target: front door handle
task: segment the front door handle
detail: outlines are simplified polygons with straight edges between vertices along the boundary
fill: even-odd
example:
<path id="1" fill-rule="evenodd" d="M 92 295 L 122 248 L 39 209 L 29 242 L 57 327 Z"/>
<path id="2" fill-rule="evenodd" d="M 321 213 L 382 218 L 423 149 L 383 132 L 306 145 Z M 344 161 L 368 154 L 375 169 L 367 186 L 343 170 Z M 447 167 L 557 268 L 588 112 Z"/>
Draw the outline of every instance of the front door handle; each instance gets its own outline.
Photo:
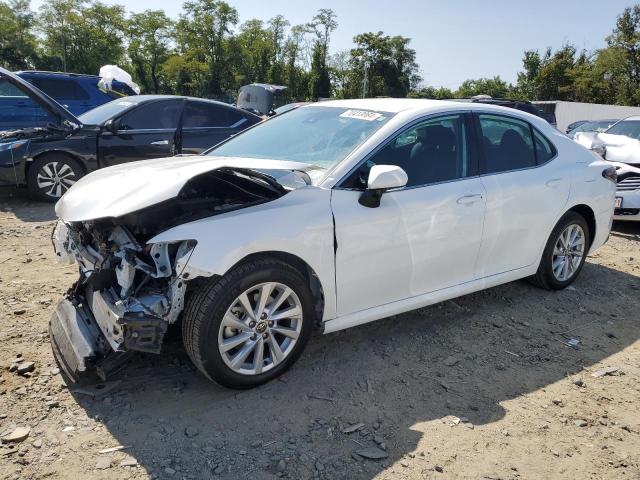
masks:
<path id="1" fill-rule="evenodd" d="M 482 200 L 483 196 L 480 194 L 471 194 L 463 196 L 457 199 L 457 203 L 463 205 L 470 205 Z"/>
<path id="2" fill-rule="evenodd" d="M 562 180 L 561 178 L 556 178 L 548 180 L 545 184 L 546 186 L 552 188 L 556 188 L 558 185 Z"/>
<path id="3" fill-rule="evenodd" d="M 169 143 L 169 141 L 167 140 L 159 140 L 157 141 L 151 142 L 150 145 L 168 145 Z"/>

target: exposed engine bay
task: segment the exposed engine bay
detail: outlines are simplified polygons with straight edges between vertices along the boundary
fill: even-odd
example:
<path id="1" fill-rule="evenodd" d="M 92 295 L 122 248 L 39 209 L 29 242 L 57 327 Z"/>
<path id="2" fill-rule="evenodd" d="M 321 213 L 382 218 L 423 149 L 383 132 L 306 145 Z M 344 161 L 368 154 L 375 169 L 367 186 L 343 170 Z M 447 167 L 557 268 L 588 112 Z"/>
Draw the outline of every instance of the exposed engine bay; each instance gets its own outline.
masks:
<path id="1" fill-rule="evenodd" d="M 100 365 L 115 352 L 137 351 L 159 353 L 167 327 L 178 319 L 183 309 L 188 282 L 199 274 L 188 269 L 188 262 L 197 242 L 189 239 L 172 243 L 147 243 L 149 239 L 168 228 L 195 220 L 277 199 L 289 191 L 270 176 L 256 171 L 224 168 L 204 173 L 187 181 L 176 197 L 118 218 L 104 218 L 81 222 L 58 222 L 52 234 L 52 242 L 57 260 L 62 263 L 78 263 L 80 277 L 57 308 L 52 318 L 51 333 L 54 349 L 64 361 L 60 362 L 68 375 L 73 378 L 87 370 L 95 370 L 104 379 L 109 372 Z"/>

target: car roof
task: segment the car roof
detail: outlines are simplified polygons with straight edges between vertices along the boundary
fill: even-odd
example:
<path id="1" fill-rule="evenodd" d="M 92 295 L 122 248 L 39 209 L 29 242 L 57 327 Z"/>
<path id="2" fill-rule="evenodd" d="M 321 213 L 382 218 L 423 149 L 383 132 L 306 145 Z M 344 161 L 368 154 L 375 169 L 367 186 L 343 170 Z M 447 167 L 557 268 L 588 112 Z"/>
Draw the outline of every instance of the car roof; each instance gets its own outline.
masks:
<path id="1" fill-rule="evenodd" d="M 101 77 L 97 75 L 85 74 L 76 73 L 60 72 L 49 71 L 29 70 L 24 71 L 16 71 L 15 74 L 22 76 L 28 76 L 32 75 L 39 76 L 53 76 L 72 77 L 92 79 L 100 79 Z"/>
<path id="2" fill-rule="evenodd" d="M 176 99 L 181 100 L 181 99 L 200 102 L 204 102 L 217 105 L 242 112 L 245 114 L 259 118 L 260 117 L 248 111 L 227 103 L 211 99 L 172 95 L 149 94 L 147 95 L 138 95 L 125 97 L 113 101 L 124 101 L 129 102 L 133 105 L 140 105 L 140 104 L 154 101 L 163 100 Z"/>
<path id="3" fill-rule="evenodd" d="M 631 116 L 626 118 L 625 118 L 620 121 L 638 121 L 640 120 L 640 116 Z"/>
<path id="4" fill-rule="evenodd" d="M 440 108 L 446 105 L 454 106 L 459 106 L 461 102 L 456 102 L 439 100 L 417 99 L 381 98 L 371 98 L 367 99 L 329 100 L 301 106 L 300 108 L 331 107 L 349 108 L 379 111 L 390 113 L 396 113 L 413 110 L 418 111 Z"/>

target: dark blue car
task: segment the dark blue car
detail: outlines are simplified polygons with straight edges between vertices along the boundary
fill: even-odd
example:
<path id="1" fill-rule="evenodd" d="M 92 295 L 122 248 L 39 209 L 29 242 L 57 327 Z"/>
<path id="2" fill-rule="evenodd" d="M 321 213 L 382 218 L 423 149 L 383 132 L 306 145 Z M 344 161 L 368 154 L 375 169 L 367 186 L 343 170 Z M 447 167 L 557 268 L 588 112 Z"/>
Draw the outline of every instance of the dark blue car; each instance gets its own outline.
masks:
<path id="1" fill-rule="evenodd" d="M 33 71 L 17 72 L 17 75 L 48 95 L 76 116 L 103 104 L 124 96 L 135 95 L 134 91 L 126 84 L 116 81 L 112 81 L 112 89 L 108 91 L 102 90 L 98 85 L 100 80 L 99 76 L 65 73 Z M 11 130 L 19 128 L 36 127 L 43 127 L 54 120 L 32 100 L 22 92 L 5 81 L 0 80 L 0 130 Z"/>

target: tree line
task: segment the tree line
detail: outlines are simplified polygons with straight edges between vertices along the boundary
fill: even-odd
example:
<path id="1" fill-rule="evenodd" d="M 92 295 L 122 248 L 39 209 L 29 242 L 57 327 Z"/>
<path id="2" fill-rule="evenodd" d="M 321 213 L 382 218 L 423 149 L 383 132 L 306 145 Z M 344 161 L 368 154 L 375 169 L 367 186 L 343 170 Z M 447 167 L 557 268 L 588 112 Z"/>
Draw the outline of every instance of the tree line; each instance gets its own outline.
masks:
<path id="1" fill-rule="evenodd" d="M 0 0 L 0 65 L 11 70 L 34 69 L 96 74 L 103 64 L 116 64 L 129 71 L 145 93 L 166 93 L 232 100 L 240 86 L 256 81 L 285 85 L 292 100 L 386 96 L 428 98 L 462 98 L 482 94 L 531 100 L 560 100 L 631 105 L 640 105 L 640 5 L 627 8 L 620 14 L 603 48 L 588 53 L 569 43 L 556 50 L 530 50 L 523 53 L 522 68 L 514 85 L 498 77 L 465 80 L 456 90 L 423 85 L 410 37 L 386 35 L 382 32 L 367 32 L 355 35 L 353 48 L 330 54 L 331 36 L 338 26 L 337 15 L 330 9 L 319 9 L 305 24 L 293 25 L 282 15 L 276 15 L 267 21 L 253 19 L 240 23 L 237 9 L 223 0 L 190 0 L 185 2 L 177 19 L 171 19 L 161 9 L 128 14 L 123 5 L 109 5 L 93 0 L 47 0 L 36 12 L 31 9 L 29 0 Z"/>

